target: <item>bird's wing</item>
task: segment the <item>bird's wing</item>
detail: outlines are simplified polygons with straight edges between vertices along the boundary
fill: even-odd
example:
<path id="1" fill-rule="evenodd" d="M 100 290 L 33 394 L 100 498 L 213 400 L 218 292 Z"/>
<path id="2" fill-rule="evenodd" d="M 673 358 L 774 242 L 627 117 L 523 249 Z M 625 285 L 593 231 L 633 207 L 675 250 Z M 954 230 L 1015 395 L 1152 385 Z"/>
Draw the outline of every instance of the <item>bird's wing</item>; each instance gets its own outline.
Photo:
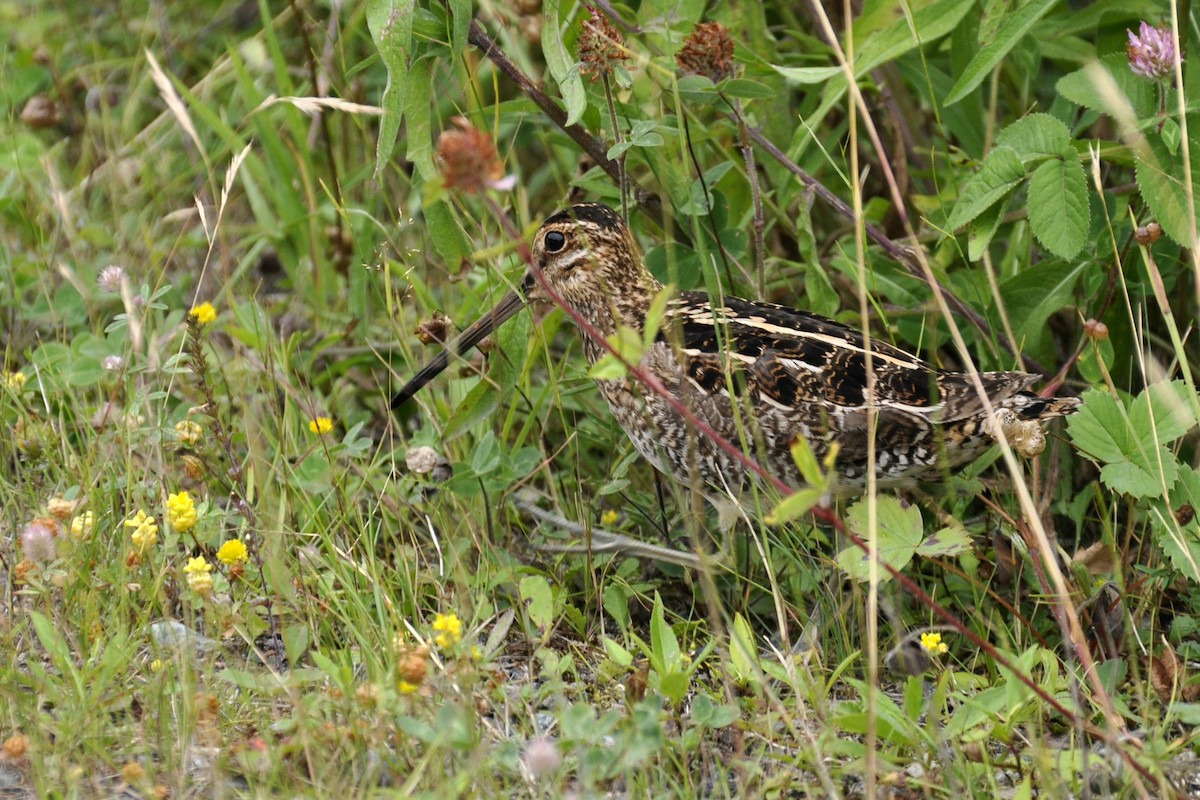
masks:
<path id="1" fill-rule="evenodd" d="M 714 306 L 702 292 L 683 292 L 670 302 L 660 337 L 678 347 L 686 360 L 686 369 L 693 381 L 706 391 L 720 391 L 726 382 L 722 365 L 728 360 L 731 372 L 744 372 L 754 391 L 772 403 L 789 408 L 811 403 L 839 416 L 865 414 L 867 406 L 867 345 L 861 332 L 828 318 L 778 305 L 727 298 L 723 304 Z M 876 411 L 927 422 L 949 423 L 984 412 L 972 379 L 966 374 L 939 371 L 918 357 L 873 337 L 870 342 Z M 992 402 L 998 404 L 1028 387 L 1037 377 L 1017 372 L 985 372 L 978 375 Z"/>

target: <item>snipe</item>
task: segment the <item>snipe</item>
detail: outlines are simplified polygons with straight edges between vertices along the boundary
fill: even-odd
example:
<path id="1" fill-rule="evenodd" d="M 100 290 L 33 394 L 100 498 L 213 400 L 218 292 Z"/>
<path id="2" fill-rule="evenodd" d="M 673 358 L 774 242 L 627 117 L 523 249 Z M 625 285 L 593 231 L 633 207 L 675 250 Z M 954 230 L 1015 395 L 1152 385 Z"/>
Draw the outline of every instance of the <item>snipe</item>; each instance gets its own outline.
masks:
<path id="1" fill-rule="evenodd" d="M 985 372 L 977 375 L 997 415 L 992 423 L 969 374 L 939 370 L 919 358 L 874 338 L 869 343 L 873 390 L 868 390 L 867 344 L 862 333 L 827 318 L 782 306 L 732 298 L 716 303 L 700 292 L 682 292 L 670 299 L 654 344 L 645 353 L 642 364 L 678 399 L 726 440 L 744 443 L 747 453 L 773 475 L 796 487 L 802 482 L 789 448 L 801 436 L 821 459 L 837 444 L 835 490 L 844 494 L 862 490 L 871 467 L 881 488 L 937 481 L 979 456 L 1002 434 L 1023 455 L 1035 455 L 1045 446 L 1040 421 L 1076 411 L 1077 398 L 1041 398 L 1027 390 L 1039 377 L 1021 372 Z M 663 287 L 646 269 L 628 227 L 612 209 L 599 203 L 577 204 L 548 218 L 535 235 L 531 255 L 555 293 L 603 336 L 612 336 L 620 324 L 642 332 L 650 304 Z M 698 488 L 720 507 L 750 484 L 751 474 L 742 464 L 693 427 L 660 396 L 630 377 L 619 380 L 596 380 L 603 397 L 639 452 L 661 472 Z M 513 291 L 414 377 L 392 400 L 396 409 L 447 366 L 450 352 L 464 353 L 523 307 L 522 297 Z M 530 272 L 520 288 L 529 301 L 546 301 L 545 293 Z M 876 417 L 874 464 L 868 464 L 868 403 Z M 587 334 L 582 347 L 590 364 L 607 352 Z"/>

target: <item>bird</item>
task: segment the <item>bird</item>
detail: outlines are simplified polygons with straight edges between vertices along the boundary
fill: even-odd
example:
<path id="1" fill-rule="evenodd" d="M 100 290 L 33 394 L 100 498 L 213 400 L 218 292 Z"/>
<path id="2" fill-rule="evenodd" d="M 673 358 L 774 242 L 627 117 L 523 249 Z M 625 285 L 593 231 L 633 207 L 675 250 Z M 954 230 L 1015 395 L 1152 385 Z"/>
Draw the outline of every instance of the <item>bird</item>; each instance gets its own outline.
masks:
<path id="1" fill-rule="evenodd" d="M 671 292 L 640 364 L 673 397 L 721 438 L 740 443 L 767 473 L 792 488 L 806 485 L 791 450 L 800 438 L 818 460 L 832 459 L 830 484 L 838 497 L 863 492 L 873 469 L 878 488 L 905 488 L 937 482 L 979 457 L 1002 436 L 1022 456 L 1036 456 L 1045 447 L 1044 421 L 1076 412 L 1080 399 L 1066 396 L 1043 398 L 1029 389 L 1041 376 L 1018 371 L 960 372 L 939 369 L 917 356 L 827 317 L 781 305 L 730 297 L 712 299 L 702 291 Z M 647 269 L 629 226 L 612 208 L 600 203 L 577 203 L 547 218 L 534 235 L 530 250 L 533 265 L 520 284 L 413 377 L 392 399 L 395 410 L 448 365 L 450 357 L 467 351 L 529 303 L 561 302 L 591 329 L 583 335 L 583 354 L 592 365 L 609 352 L 595 336 L 612 337 L 623 326 L 643 336 L 652 306 L 665 288 Z M 660 472 L 702 492 L 725 517 L 731 505 L 761 476 L 697 428 L 667 400 L 631 373 L 595 379 L 601 395 L 638 452 Z M 871 411 L 874 417 L 874 449 L 869 446 Z M 985 405 L 976 387 L 976 378 L 990 401 Z"/>

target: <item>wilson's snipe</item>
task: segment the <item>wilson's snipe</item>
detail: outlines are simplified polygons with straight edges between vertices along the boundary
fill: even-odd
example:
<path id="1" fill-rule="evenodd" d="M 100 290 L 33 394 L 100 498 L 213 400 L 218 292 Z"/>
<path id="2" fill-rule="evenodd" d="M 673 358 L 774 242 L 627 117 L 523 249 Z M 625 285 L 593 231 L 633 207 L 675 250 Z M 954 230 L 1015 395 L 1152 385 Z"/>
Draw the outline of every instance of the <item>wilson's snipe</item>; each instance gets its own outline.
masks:
<path id="1" fill-rule="evenodd" d="M 681 292 L 669 301 L 655 343 L 646 351 L 642 363 L 676 397 L 726 440 L 747 443 L 747 452 L 775 476 L 794 486 L 802 483 L 789 447 L 798 436 L 807 440 L 817 458 L 823 458 L 836 443 L 836 492 L 862 491 L 868 467 L 868 375 L 863 334 L 834 321 L 787 307 L 732 298 L 716 303 L 700 292 Z M 1076 398 L 1043 399 L 1026 390 L 1038 377 L 1020 372 L 985 372 L 978 376 L 997 414 L 993 425 L 968 374 L 942 371 L 890 344 L 870 340 L 876 419 L 874 467 L 880 487 L 942 480 L 950 471 L 975 459 L 1001 434 L 1023 455 L 1036 455 L 1045 445 L 1039 420 L 1071 413 L 1079 406 Z M 619 216 L 605 205 L 579 204 L 548 218 L 533 238 L 532 257 L 556 295 L 606 338 L 623 325 L 642 333 L 650 304 L 663 287 L 646 269 L 630 232 Z M 638 449 L 657 469 L 697 487 L 721 506 L 750 483 L 749 470 L 705 435 L 699 435 L 664 399 L 632 378 L 596 381 L 613 414 Z M 464 331 L 451 348 L 461 354 L 522 308 L 523 301 L 515 291 L 501 300 L 491 313 Z M 450 352 L 444 352 L 418 373 L 392 400 L 397 408 L 447 365 Z M 528 300 L 546 301 L 545 293 L 531 272 L 521 286 Z M 590 364 L 607 352 L 586 334 L 582 345 Z"/>

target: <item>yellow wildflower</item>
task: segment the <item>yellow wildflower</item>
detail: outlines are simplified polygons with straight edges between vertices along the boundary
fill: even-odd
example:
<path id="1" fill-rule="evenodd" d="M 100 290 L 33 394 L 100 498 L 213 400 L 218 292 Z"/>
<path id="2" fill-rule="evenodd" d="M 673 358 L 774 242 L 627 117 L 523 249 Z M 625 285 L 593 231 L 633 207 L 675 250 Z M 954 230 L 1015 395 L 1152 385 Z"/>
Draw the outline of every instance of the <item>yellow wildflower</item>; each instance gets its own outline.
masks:
<path id="1" fill-rule="evenodd" d="M 207 325 L 215 321 L 217 314 L 215 307 L 209 302 L 205 302 L 192 308 L 190 312 L 190 316 L 196 319 L 202 325 Z"/>
<path id="2" fill-rule="evenodd" d="M 202 597 L 207 597 L 213 590 L 213 580 L 210 574 L 213 568 L 202 555 L 189 560 L 184 570 L 189 588 L 194 592 Z"/>
<path id="3" fill-rule="evenodd" d="M 196 422 L 189 420 L 182 420 L 174 425 L 174 429 L 179 441 L 183 444 L 190 447 L 195 446 L 200 440 L 203 434 L 203 428 Z"/>
<path id="4" fill-rule="evenodd" d="M 921 634 L 921 646 L 928 652 L 934 654 L 943 654 L 948 652 L 948 646 L 943 641 L 940 633 L 927 632 Z"/>
<path id="5" fill-rule="evenodd" d="M 157 540 L 158 529 L 157 522 L 154 517 L 150 516 L 143 510 L 139 510 L 133 518 L 124 521 L 124 526 L 132 529 L 131 538 L 139 554 L 143 553 L 155 544 Z"/>
<path id="6" fill-rule="evenodd" d="M 165 665 L 164 660 L 155 658 L 157 659 L 152 660 L 150 664 L 150 668 L 151 672 L 156 673 L 160 672 L 164 669 Z"/>
<path id="7" fill-rule="evenodd" d="M 94 520 L 93 512 L 89 510 L 72 518 L 70 526 L 71 533 L 78 538 L 84 538 L 89 534 L 93 526 Z"/>
<path id="8" fill-rule="evenodd" d="M 28 379 L 27 375 L 21 372 L 10 372 L 6 371 L 2 373 L 4 384 L 13 391 L 18 393 L 22 390 Z"/>
<path id="9" fill-rule="evenodd" d="M 239 539 L 232 539 L 223 543 L 217 552 L 216 557 L 223 563 L 227 565 L 232 565 L 239 562 L 246 562 L 248 559 L 248 552 L 246 547 Z"/>
<path id="10" fill-rule="evenodd" d="M 324 416 L 320 416 L 309 421 L 309 429 L 312 433 L 323 436 L 329 433 L 333 427 L 333 422 L 331 418 Z"/>
<path id="11" fill-rule="evenodd" d="M 194 527 L 197 520 L 197 514 L 194 501 L 186 490 L 175 494 L 169 494 L 167 504 L 168 520 L 172 528 L 177 532 L 183 533 Z"/>
<path id="12" fill-rule="evenodd" d="M 610 526 L 616 523 L 619 518 L 618 512 L 614 510 L 608 510 L 603 513 L 601 517 L 601 522 L 603 525 Z"/>
<path id="13" fill-rule="evenodd" d="M 438 613 L 432 625 L 433 630 L 439 632 L 434 641 L 440 649 L 448 649 L 461 640 L 462 636 L 462 620 L 454 613 L 446 615 Z"/>
<path id="14" fill-rule="evenodd" d="M 397 686 L 397 687 L 401 694 L 411 694 L 419 690 L 419 685 L 413 684 L 403 680 L 399 680 Z"/>

